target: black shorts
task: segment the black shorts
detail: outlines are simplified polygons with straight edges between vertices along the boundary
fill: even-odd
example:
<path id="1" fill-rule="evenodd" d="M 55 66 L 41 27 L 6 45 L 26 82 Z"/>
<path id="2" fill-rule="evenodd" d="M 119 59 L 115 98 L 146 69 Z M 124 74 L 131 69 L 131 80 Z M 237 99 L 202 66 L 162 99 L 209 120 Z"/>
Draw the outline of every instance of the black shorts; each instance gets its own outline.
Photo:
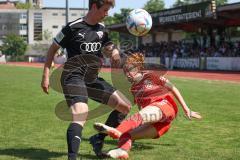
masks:
<path id="1" fill-rule="evenodd" d="M 87 103 L 89 98 L 103 104 L 107 104 L 110 97 L 110 96 L 117 90 L 113 87 L 101 77 L 96 77 L 94 80 L 88 81 L 78 74 L 67 74 L 67 72 L 63 72 L 61 78 L 61 83 L 64 95 L 66 100 L 69 107 L 76 103 L 80 102 Z"/>

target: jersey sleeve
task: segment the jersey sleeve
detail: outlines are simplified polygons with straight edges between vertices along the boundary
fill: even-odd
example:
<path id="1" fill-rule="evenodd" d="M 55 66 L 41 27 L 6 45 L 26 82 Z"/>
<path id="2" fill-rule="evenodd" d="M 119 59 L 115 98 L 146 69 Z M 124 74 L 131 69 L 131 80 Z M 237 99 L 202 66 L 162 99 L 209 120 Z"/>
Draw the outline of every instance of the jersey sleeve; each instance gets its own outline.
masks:
<path id="1" fill-rule="evenodd" d="M 69 25 L 68 25 L 64 27 L 56 36 L 53 40 L 54 42 L 63 48 L 66 48 L 67 44 L 68 44 L 70 39 L 71 39 L 72 31 Z"/>

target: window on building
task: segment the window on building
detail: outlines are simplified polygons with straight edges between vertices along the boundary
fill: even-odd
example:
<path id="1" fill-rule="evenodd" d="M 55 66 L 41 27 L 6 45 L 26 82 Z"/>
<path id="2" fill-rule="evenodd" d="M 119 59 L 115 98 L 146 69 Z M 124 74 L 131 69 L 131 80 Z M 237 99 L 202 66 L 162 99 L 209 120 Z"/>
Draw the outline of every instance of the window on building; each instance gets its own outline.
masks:
<path id="1" fill-rule="evenodd" d="M 76 13 L 72 13 L 71 16 L 77 16 L 77 14 Z"/>
<path id="2" fill-rule="evenodd" d="M 39 41 L 41 41 L 43 39 L 42 36 L 42 13 L 34 13 L 34 40 Z"/>
<path id="3" fill-rule="evenodd" d="M 27 25 L 25 24 L 20 24 L 20 30 L 27 30 Z"/>
<path id="4" fill-rule="evenodd" d="M 52 28 L 57 29 L 58 29 L 58 26 L 57 25 L 53 25 Z"/>
<path id="5" fill-rule="evenodd" d="M 66 16 L 65 12 L 64 14 L 63 12 L 62 16 Z"/>
<path id="6" fill-rule="evenodd" d="M 3 24 L 2 26 L 2 30 L 7 30 L 7 26 Z"/>
<path id="7" fill-rule="evenodd" d="M 20 15 L 20 19 L 27 19 L 27 13 L 21 13 Z"/>
<path id="8" fill-rule="evenodd" d="M 58 13 L 53 13 L 52 15 L 54 16 L 58 16 Z"/>

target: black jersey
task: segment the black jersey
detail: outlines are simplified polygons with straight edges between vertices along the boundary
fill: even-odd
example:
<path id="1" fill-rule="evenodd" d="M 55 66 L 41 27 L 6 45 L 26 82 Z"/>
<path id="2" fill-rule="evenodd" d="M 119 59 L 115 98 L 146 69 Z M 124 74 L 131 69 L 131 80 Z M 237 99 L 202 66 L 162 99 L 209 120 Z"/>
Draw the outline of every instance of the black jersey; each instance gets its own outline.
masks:
<path id="1" fill-rule="evenodd" d="M 71 58 L 78 55 L 85 54 L 90 54 L 95 55 L 98 57 L 102 57 L 102 55 L 101 51 L 102 47 L 111 42 L 106 31 L 105 27 L 103 24 L 99 23 L 95 25 L 90 25 L 85 22 L 82 18 L 81 18 L 67 24 L 57 35 L 54 39 L 55 42 L 63 48 L 66 48 L 68 54 L 68 58 Z"/>

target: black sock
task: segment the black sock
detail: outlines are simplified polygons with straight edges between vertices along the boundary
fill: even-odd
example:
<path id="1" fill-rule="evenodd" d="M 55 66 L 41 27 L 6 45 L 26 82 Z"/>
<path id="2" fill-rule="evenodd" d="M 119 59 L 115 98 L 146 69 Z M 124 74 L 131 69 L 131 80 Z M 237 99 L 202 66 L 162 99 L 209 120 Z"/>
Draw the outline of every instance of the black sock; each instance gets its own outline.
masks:
<path id="1" fill-rule="evenodd" d="M 80 125 L 76 123 L 71 123 L 68 128 L 67 131 L 67 135 L 68 151 L 68 160 L 76 160 L 77 158 L 77 156 L 81 140 L 82 132 L 83 127 Z"/>
<path id="2" fill-rule="evenodd" d="M 108 118 L 105 123 L 107 125 L 111 127 L 112 127 L 116 128 L 125 118 L 127 115 L 120 112 L 116 110 L 115 110 L 111 112 Z M 99 135 L 99 138 L 103 140 L 107 135 L 108 134 L 102 133 L 97 134 Z"/>

